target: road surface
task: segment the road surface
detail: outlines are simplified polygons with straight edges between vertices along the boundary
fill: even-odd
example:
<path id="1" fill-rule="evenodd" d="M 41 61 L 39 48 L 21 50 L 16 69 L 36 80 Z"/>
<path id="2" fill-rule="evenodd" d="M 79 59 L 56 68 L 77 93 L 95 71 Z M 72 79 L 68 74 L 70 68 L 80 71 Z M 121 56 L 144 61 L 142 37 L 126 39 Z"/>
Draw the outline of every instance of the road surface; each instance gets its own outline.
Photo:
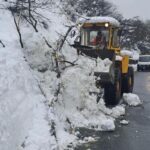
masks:
<path id="1" fill-rule="evenodd" d="M 78 147 L 74 150 L 149 150 L 150 148 L 150 73 L 148 72 L 137 72 L 135 75 L 135 82 L 134 93 L 139 95 L 140 99 L 143 100 L 143 106 L 133 108 L 129 107 L 127 107 L 126 111 L 126 115 L 127 116 L 123 117 L 131 122 L 126 126 L 120 125 L 119 120 L 116 123 L 116 130 L 113 132 L 98 132 L 90 130 L 84 129 L 79 130 L 84 137 L 93 136 L 99 137 L 98 141 L 97 141 L 93 143 L 88 143 Z"/>

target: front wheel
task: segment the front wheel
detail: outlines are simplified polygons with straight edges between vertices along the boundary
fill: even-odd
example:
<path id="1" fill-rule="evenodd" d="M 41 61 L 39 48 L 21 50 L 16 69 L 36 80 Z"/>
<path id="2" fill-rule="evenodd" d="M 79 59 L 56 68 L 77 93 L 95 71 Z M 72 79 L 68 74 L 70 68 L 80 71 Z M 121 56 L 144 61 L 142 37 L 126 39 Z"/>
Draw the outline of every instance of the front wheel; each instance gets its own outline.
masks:
<path id="1" fill-rule="evenodd" d="M 121 98 L 121 73 L 119 69 L 116 69 L 115 72 L 115 77 L 114 81 L 115 79 L 114 83 L 110 83 L 104 86 L 104 98 L 106 105 L 114 105 L 118 104 Z"/>
<path id="2" fill-rule="evenodd" d="M 127 75 L 123 78 L 122 83 L 122 92 L 125 93 L 132 93 L 133 92 L 134 80 L 134 71 L 132 67 L 129 67 Z"/>

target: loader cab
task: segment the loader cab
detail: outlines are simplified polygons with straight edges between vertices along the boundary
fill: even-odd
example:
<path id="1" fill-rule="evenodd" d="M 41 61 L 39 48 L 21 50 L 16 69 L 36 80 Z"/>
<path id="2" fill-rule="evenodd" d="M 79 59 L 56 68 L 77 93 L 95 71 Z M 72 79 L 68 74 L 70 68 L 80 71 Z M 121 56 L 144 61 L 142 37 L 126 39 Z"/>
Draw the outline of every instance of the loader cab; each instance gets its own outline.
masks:
<path id="1" fill-rule="evenodd" d="M 103 27 L 92 26 L 90 27 L 83 27 L 81 30 L 81 45 L 88 46 L 90 46 L 94 48 L 103 49 L 104 47 L 108 47 L 109 43 L 109 28 Z"/>
<path id="2" fill-rule="evenodd" d="M 120 51 L 120 35 L 121 31 L 119 26 L 119 22 L 118 22 L 114 19 L 115 20 L 108 19 L 110 18 L 101 17 L 96 20 L 95 18 L 95 21 L 91 20 L 86 20 L 79 22 L 80 30 L 80 45 L 83 46 L 88 46 L 94 49 L 100 50 L 105 49 L 109 50 Z M 103 41 L 97 43 L 93 40 L 96 40 L 98 33 L 101 33 L 101 40 Z"/>

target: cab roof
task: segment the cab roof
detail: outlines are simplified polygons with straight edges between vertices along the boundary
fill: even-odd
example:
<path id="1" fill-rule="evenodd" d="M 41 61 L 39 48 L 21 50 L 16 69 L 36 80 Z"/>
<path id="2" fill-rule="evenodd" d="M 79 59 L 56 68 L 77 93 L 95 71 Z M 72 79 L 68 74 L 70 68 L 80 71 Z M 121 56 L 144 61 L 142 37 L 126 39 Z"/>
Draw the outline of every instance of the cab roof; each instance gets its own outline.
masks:
<path id="1" fill-rule="evenodd" d="M 101 17 L 92 17 L 80 18 L 78 22 L 77 21 L 78 24 L 91 23 L 108 23 L 112 25 L 112 26 L 119 27 L 120 26 L 120 22 L 119 24 L 118 20 L 114 19 L 116 18 L 110 17 L 105 17 L 99 16 Z"/>

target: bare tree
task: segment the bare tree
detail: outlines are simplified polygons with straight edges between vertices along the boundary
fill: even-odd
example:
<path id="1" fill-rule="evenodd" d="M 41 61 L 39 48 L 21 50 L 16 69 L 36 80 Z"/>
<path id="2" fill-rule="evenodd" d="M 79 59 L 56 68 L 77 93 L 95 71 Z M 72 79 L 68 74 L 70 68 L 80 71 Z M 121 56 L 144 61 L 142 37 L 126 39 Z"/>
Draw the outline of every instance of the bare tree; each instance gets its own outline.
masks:
<path id="1" fill-rule="evenodd" d="M 116 7 L 113 4 L 106 0 L 81 0 L 77 2 L 73 0 L 63 0 L 64 5 L 65 7 L 64 8 L 66 12 L 67 12 L 69 16 L 70 15 L 72 20 L 75 21 L 78 16 L 76 16 L 75 12 L 76 12 L 81 15 L 85 15 L 90 17 L 95 16 L 111 16 L 120 20 L 122 17 L 122 15 L 118 12 Z M 66 7 L 67 4 L 68 7 Z"/>
<path id="2" fill-rule="evenodd" d="M 5 44 L 0 40 L 0 44 L 5 48 Z"/>
<path id="3" fill-rule="evenodd" d="M 15 15 L 13 14 L 14 21 L 16 28 L 17 31 L 19 36 L 19 40 L 20 42 L 21 48 L 24 48 L 24 46 L 21 33 L 20 28 L 20 18 L 18 18 L 18 22 Z"/>
<path id="4" fill-rule="evenodd" d="M 26 22 L 30 25 L 32 26 L 36 33 L 37 31 L 38 33 L 38 25 L 42 25 L 46 30 L 48 28 L 48 24 L 45 22 L 50 22 L 49 18 L 47 18 L 41 14 L 40 14 L 38 10 L 41 9 L 45 10 L 46 9 L 50 9 L 48 8 L 52 5 L 52 1 L 50 0 L 45 0 L 41 1 L 37 0 L 17 0 L 14 2 L 9 0 L 5 2 L 8 4 L 11 4 L 6 6 L 8 7 L 6 9 L 10 10 L 13 16 L 15 25 L 16 27 L 17 32 L 18 32 L 20 44 L 22 48 L 24 47 L 21 33 L 21 27 L 20 27 L 22 22 Z"/>

